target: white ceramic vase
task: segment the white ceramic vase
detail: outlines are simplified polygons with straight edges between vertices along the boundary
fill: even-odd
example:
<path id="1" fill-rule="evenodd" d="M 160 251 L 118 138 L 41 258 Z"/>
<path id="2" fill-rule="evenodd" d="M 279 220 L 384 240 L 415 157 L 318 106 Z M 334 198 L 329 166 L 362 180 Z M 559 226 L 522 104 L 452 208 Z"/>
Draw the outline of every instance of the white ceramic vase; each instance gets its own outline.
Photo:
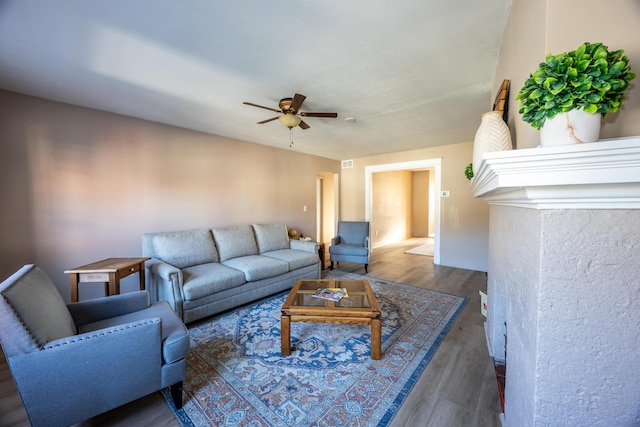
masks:
<path id="1" fill-rule="evenodd" d="M 482 161 L 483 154 L 488 152 L 512 150 L 512 142 L 509 129 L 502 117 L 502 112 L 498 111 L 491 111 L 482 115 L 481 123 L 477 131 L 474 139 L 473 158 L 473 172 L 475 177 Z"/>
<path id="2" fill-rule="evenodd" d="M 599 139 L 600 130 L 602 118 L 602 114 L 587 113 L 580 109 L 576 109 L 565 113 L 560 113 L 550 119 L 546 119 L 540 131 L 541 146 L 555 146 L 594 142 Z"/>

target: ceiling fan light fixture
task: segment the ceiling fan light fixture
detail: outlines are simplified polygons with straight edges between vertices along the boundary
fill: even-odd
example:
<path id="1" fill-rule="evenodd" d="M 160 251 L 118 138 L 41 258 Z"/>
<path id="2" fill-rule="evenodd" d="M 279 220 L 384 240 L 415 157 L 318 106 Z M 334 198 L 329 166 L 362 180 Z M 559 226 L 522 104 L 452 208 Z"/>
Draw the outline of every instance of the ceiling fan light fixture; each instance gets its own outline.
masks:
<path id="1" fill-rule="evenodd" d="M 301 123 L 301 118 L 298 116 L 291 113 L 286 113 L 286 114 L 279 116 L 278 119 L 282 125 L 288 128 L 292 128 L 297 126 Z"/>

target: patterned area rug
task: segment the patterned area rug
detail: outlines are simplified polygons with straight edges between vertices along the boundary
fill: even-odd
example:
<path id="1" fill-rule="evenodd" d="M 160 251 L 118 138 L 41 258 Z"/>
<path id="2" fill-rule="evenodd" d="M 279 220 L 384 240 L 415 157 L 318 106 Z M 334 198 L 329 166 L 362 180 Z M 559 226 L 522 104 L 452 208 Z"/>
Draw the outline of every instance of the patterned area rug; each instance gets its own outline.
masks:
<path id="1" fill-rule="evenodd" d="M 297 426 L 386 426 L 395 414 L 466 303 L 466 298 L 368 277 L 382 311 L 382 360 L 370 360 L 370 327 L 363 325 L 344 325 L 301 323 L 291 323 L 292 354 L 286 358 L 280 354 L 280 310 L 288 291 L 189 326 L 192 349 L 187 357 L 187 377 L 184 383 L 185 403 L 181 410 L 176 410 L 167 389 L 163 391 L 166 400 L 183 426 Z M 334 270 L 324 275 L 346 279 L 364 278 L 357 275 Z"/>

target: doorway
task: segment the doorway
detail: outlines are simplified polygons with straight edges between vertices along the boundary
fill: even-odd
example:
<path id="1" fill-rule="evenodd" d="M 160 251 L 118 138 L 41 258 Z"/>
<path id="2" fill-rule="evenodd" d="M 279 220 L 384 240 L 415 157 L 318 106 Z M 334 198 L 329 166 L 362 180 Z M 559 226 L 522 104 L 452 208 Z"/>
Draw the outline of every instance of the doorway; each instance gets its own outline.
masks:
<path id="1" fill-rule="evenodd" d="M 367 221 L 372 222 L 374 210 L 373 204 L 374 178 L 374 174 L 379 172 L 402 171 L 422 171 L 429 170 L 432 183 L 430 186 L 429 208 L 432 213 L 432 228 L 434 240 L 434 264 L 440 264 L 440 197 L 439 197 L 441 185 L 441 159 L 437 158 L 379 165 L 365 167 L 365 217 Z M 372 228 L 372 250 L 375 249 L 377 231 Z"/>
<path id="2" fill-rule="evenodd" d="M 337 201 L 338 193 L 337 189 L 338 183 L 338 174 L 327 172 L 318 172 L 316 178 L 316 242 L 328 244 L 335 235 L 335 227 L 338 205 Z"/>

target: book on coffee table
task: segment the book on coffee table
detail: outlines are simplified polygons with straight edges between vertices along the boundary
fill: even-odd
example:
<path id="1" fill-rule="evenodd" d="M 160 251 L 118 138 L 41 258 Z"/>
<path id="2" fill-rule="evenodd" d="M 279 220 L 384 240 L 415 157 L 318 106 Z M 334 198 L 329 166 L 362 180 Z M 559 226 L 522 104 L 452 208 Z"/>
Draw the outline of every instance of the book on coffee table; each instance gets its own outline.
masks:
<path id="1" fill-rule="evenodd" d="M 343 297 L 347 297 L 348 295 L 346 288 L 320 288 L 311 295 L 314 297 L 329 300 L 336 302 L 340 301 Z"/>

